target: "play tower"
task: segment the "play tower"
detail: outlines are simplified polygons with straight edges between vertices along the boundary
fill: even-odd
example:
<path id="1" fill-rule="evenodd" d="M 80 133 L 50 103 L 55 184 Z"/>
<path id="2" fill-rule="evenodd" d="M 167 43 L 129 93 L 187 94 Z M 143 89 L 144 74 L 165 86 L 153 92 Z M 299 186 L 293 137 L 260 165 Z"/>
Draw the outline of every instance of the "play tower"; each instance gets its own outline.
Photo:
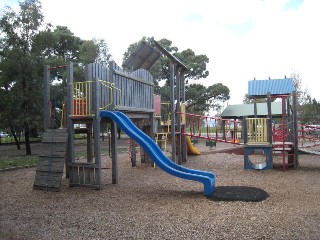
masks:
<path id="1" fill-rule="evenodd" d="M 283 170 L 285 170 L 286 166 L 296 168 L 299 166 L 298 157 L 298 139 L 297 110 L 296 95 L 293 78 L 285 78 L 283 79 L 253 80 L 248 82 L 248 97 L 253 99 L 254 103 L 254 117 L 244 117 L 244 139 L 245 149 L 244 164 L 245 169 L 256 169 L 261 170 L 273 168 L 273 157 L 279 155 L 282 159 Z M 267 105 L 267 110 L 264 114 L 264 117 L 257 117 L 257 105 L 255 99 L 265 97 Z M 282 113 L 280 117 L 274 117 L 272 111 L 271 102 L 280 98 Z M 250 155 L 261 150 L 265 157 L 265 161 L 256 164 L 251 161 L 251 156 Z"/>
<path id="2" fill-rule="evenodd" d="M 204 184 L 206 195 L 210 195 L 214 188 L 214 174 L 185 168 L 180 165 L 186 160 L 187 150 L 183 133 L 185 126 L 176 112 L 181 112 L 180 106 L 185 100 L 184 74 L 188 70 L 186 66 L 152 39 L 147 42 L 142 42 L 134 52 L 123 65 L 125 69 L 120 68 L 115 62 L 109 62 L 109 66 L 104 66 L 94 63 L 85 66 L 85 80 L 77 82 L 73 82 L 73 63 L 69 62 L 67 66 L 67 97 L 65 113 L 68 122 L 60 129 L 54 129 L 50 124 L 51 109 L 50 104 L 50 67 L 45 65 L 44 72 L 44 124 L 47 153 L 39 160 L 34 184 L 34 188 L 49 191 L 59 191 L 61 187 L 61 182 L 64 166 L 66 166 L 66 175 L 69 180 L 69 186 L 89 187 L 97 189 L 102 189 L 102 169 L 100 145 L 100 137 L 104 134 L 101 130 L 103 125 L 108 124 L 111 134 L 112 184 L 118 183 L 117 145 L 116 131 L 118 125 L 135 141 L 139 143 L 158 166 L 168 173 L 185 179 L 198 181 Z M 177 141 L 171 141 L 172 147 L 172 157 L 170 161 L 154 143 L 155 130 L 154 123 L 154 87 L 153 78 L 149 70 L 161 55 L 169 58 L 170 70 L 171 128 L 171 138 Z M 76 133 L 86 133 L 87 139 L 87 153 L 85 161 L 75 158 L 75 137 Z M 74 126 L 86 126 L 80 129 Z M 57 157 L 58 145 L 60 150 Z M 144 129 L 145 134 L 140 130 Z"/>

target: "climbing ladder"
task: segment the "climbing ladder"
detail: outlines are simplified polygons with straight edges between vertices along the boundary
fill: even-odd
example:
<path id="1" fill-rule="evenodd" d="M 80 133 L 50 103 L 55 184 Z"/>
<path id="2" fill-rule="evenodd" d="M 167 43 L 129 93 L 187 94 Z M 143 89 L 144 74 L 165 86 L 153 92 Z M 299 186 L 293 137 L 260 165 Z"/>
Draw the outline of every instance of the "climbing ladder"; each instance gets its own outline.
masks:
<path id="1" fill-rule="evenodd" d="M 60 191 L 63 172 L 66 156 L 68 136 L 67 129 L 47 129 L 43 135 L 41 145 L 42 151 L 39 156 L 39 160 L 37 165 L 35 179 L 33 187 L 34 189 L 46 191 Z"/>

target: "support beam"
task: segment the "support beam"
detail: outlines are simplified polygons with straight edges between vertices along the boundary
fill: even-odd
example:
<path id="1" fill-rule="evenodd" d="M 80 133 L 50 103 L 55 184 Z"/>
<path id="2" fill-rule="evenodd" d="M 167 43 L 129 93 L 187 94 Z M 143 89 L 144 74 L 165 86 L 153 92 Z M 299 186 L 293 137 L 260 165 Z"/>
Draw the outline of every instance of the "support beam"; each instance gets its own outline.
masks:
<path id="1" fill-rule="evenodd" d="M 300 167 L 299 161 L 298 146 L 298 126 L 297 109 L 297 92 L 295 91 L 294 90 L 292 98 L 293 102 L 293 123 L 294 141 L 294 168 L 296 168 Z"/>
<path id="2" fill-rule="evenodd" d="M 184 135 L 183 134 L 181 139 L 182 145 L 182 163 L 187 162 L 187 149 L 186 136 Z M 185 73 L 183 70 L 180 76 L 181 78 L 181 101 L 184 105 L 186 100 L 185 97 Z M 186 131 L 186 127 L 185 122 L 184 124 L 182 124 L 181 130 L 184 134 Z"/>
<path id="3" fill-rule="evenodd" d="M 67 69 L 67 94 L 68 98 L 67 105 L 67 117 L 68 135 L 68 139 L 67 158 L 67 162 L 68 164 L 74 161 L 74 150 L 75 152 L 74 145 L 74 129 L 73 122 L 70 116 L 73 110 L 72 108 L 73 106 L 72 102 L 73 98 L 72 84 L 73 82 L 73 64 L 72 62 L 68 62 Z M 69 169 L 67 165 L 66 170 L 66 176 L 68 179 L 69 175 Z"/>
<path id="4" fill-rule="evenodd" d="M 44 103 L 43 102 L 44 109 L 43 113 L 44 121 L 43 126 L 44 130 L 48 129 L 50 124 L 50 85 L 50 69 L 49 71 L 50 66 L 49 65 L 45 65 L 44 68 L 44 90 L 43 94 L 44 98 L 43 97 Z"/>
<path id="5" fill-rule="evenodd" d="M 111 127 L 111 139 L 112 163 L 112 184 L 118 184 L 119 179 L 118 174 L 118 170 L 117 153 L 117 147 L 118 149 L 117 142 L 117 126 L 115 122 L 113 121 L 112 120 Z"/>
<path id="6" fill-rule="evenodd" d="M 272 143 L 272 117 L 271 100 L 271 96 L 270 92 L 268 92 L 267 97 L 267 106 L 268 116 L 269 120 L 267 124 L 268 124 L 268 141 L 271 145 Z"/>
<path id="7" fill-rule="evenodd" d="M 170 63 L 170 102 L 171 120 L 171 138 L 172 156 L 172 161 L 176 163 L 176 150 L 175 133 L 175 95 L 174 91 L 175 81 L 175 66 L 171 61 Z"/>
<path id="8" fill-rule="evenodd" d="M 180 132 L 180 133 L 177 134 L 177 144 L 176 148 L 178 152 L 177 153 L 177 158 L 178 156 L 177 162 L 180 166 L 182 163 L 182 152 L 181 146 L 182 144 L 181 139 L 181 126 L 180 115 L 175 114 L 176 118 L 177 131 Z M 180 101 L 181 103 L 181 90 L 180 92 L 181 84 L 181 68 L 178 68 L 176 72 L 176 112 L 181 112 Z"/>
<path id="9" fill-rule="evenodd" d="M 100 129 L 101 118 L 99 113 L 99 109 L 100 89 L 100 85 L 97 78 L 96 78 L 94 82 L 93 93 L 93 110 L 95 115 L 93 119 L 93 123 L 94 143 L 94 148 L 95 164 L 97 165 L 98 169 L 98 181 L 99 189 L 103 188 L 102 187 L 102 169 L 101 158 L 100 137 Z M 90 143 L 90 152 L 91 150 L 91 142 Z M 90 156 L 91 161 L 92 160 L 92 156 Z M 89 136 L 90 140 L 91 141 L 91 136 Z M 87 132 L 90 133 L 90 131 Z"/>

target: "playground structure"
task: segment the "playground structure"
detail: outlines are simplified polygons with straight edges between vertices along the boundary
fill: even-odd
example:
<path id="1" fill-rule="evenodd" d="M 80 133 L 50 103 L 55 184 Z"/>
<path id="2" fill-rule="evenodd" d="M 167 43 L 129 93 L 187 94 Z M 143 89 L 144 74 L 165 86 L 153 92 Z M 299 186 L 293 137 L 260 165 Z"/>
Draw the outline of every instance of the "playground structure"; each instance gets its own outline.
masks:
<path id="1" fill-rule="evenodd" d="M 192 147 L 191 139 L 204 139 L 212 143 L 221 142 L 236 144 L 240 143 L 240 138 L 244 139 L 245 149 L 244 164 L 246 169 L 256 169 L 263 170 L 272 168 L 272 158 L 275 153 L 282 155 L 284 171 L 286 165 L 285 160 L 288 156 L 288 165 L 298 168 L 298 135 L 294 89 L 290 87 L 289 92 L 257 94 L 249 92 L 251 97 L 258 97 L 267 96 L 268 114 L 263 118 L 258 118 L 256 111 L 253 118 L 246 117 L 240 121 L 236 119 L 229 119 L 191 114 L 184 112 L 185 92 L 184 77 L 187 67 L 164 49 L 155 41 L 151 39 L 151 44 L 142 43 L 134 54 L 124 64 L 130 71 L 124 70 L 111 61 L 108 67 L 93 63 L 85 66 L 85 82 L 73 82 L 73 65 L 70 61 L 67 66 L 67 75 L 68 85 L 66 110 L 63 115 L 67 117 L 67 138 L 58 134 L 50 125 L 50 75 L 50 67 L 45 65 L 44 72 L 44 126 L 50 148 L 47 152 L 51 153 L 44 156 L 39 161 L 35 179 L 34 188 L 49 191 L 59 191 L 61 187 L 61 180 L 64 164 L 62 155 L 66 153 L 66 173 L 70 186 L 90 187 L 97 189 L 102 189 L 102 172 L 100 147 L 101 127 L 107 123 L 110 128 L 111 143 L 110 148 L 112 163 L 112 183 L 117 184 L 119 180 L 117 157 L 117 126 L 121 128 L 132 140 L 138 143 L 147 154 L 155 164 L 168 173 L 177 177 L 202 183 L 204 187 L 204 194 L 208 196 L 215 190 L 215 178 L 213 173 L 184 168 L 180 165 L 187 160 L 188 147 Z M 155 121 L 157 114 L 155 102 L 153 78 L 148 70 L 161 55 L 166 55 L 170 60 L 170 120 L 167 124 L 167 130 L 163 132 L 156 128 Z M 86 133 L 87 139 L 87 156 L 86 162 L 75 160 L 75 133 Z M 275 97 L 282 99 L 282 117 L 279 124 L 280 128 L 273 131 L 278 134 L 272 134 L 272 116 L 270 99 Z M 163 139 L 164 136 L 176 140 L 171 142 L 171 160 L 163 153 L 155 141 Z M 253 164 L 248 155 L 258 150 L 262 150 L 267 159 L 261 164 Z M 58 157 L 55 154 L 58 144 L 61 151 Z M 85 125 L 85 128 L 75 128 L 76 125 Z M 272 136 L 277 136 L 278 141 L 274 142 Z M 291 96 L 292 104 L 288 101 Z M 137 157 L 130 155 L 133 159 Z"/>
<path id="2" fill-rule="evenodd" d="M 118 126 L 144 149 L 155 164 L 163 170 L 170 174 L 184 179 L 197 181 L 203 184 L 205 196 L 211 195 L 215 187 L 215 178 L 212 173 L 185 168 L 181 166 L 182 160 L 186 161 L 187 150 L 186 144 L 182 144 L 186 137 L 181 134 L 182 125 L 180 119 L 175 117 L 176 108 L 180 112 L 180 106 L 171 104 L 171 137 L 177 141 L 171 141 L 172 149 L 172 160 L 168 159 L 154 141 L 154 109 L 153 78 L 147 70 L 163 54 L 170 59 L 171 102 L 174 103 L 174 82 L 175 82 L 177 98 L 181 100 L 181 89 L 185 88 L 180 85 L 184 80 L 184 72 L 189 71 L 183 64 L 164 49 L 152 39 L 150 44 L 141 44 L 140 53 L 147 51 L 147 55 L 155 58 L 150 65 L 146 66 L 150 59 L 141 63 L 145 69 L 141 69 L 140 65 L 133 65 L 138 62 L 134 60 L 130 67 L 131 71 L 124 70 L 111 61 L 108 68 L 98 64 L 88 64 L 85 68 L 85 82 L 73 82 L 73 63 L 69 62 L 67 66 L 67 101 L 65 114 L 67 118 L 68 141 L 63 140 L 61 147 L 66 149 L 66 176 L 69 180 L 69 186 L 89 187 L 97 189 L 102 189 L 102 174 L 100 145 L 101 125 L 106 124 L 110 125 L 111 137 L 112 179 L 113 184 L 118 184 L 117 143 L 116 133 Z M 61 179 L 64 163 L 61 158 L 54 160 L 55 156 L 49 154 L 40 159 L 36 172 L 34 188 L 49 191 L 61 191 Z M 44 124 L 45 132 L 50 134 L 50 152 L 55 154 L 56 144 L 62 139 L 56 135 L 56 131 L 50 128 L 50 66 L 44 66 Z M 86 162 L 75 160 L 75 134 L 81 131 L 87 134 L 87 157 Z M 85 128 L 77 129 L 74 125 L 85 125 Z M 145 133 L 140 130 L 137 125 L 141 128 L 147 129 Z M 129 57 L 127 63 L 131 61 Z"/>

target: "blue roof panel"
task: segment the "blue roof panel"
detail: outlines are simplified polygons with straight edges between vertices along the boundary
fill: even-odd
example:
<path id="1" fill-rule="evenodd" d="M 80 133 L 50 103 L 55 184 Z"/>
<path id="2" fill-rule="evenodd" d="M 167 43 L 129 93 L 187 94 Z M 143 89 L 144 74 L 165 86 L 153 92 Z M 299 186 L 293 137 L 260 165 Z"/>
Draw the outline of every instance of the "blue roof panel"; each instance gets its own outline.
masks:
<path id="1" fill-rule="evenodd" d="M 265 96 L 269 93 L 272 95 L 285 95 L 290 94 L 295 90 L 293 78 L 286 78 L 284 79 L 278 79 L 258 80 L 252 80 L 248 82 L 248 95 L 249 97 L 254 96 Z"/>

